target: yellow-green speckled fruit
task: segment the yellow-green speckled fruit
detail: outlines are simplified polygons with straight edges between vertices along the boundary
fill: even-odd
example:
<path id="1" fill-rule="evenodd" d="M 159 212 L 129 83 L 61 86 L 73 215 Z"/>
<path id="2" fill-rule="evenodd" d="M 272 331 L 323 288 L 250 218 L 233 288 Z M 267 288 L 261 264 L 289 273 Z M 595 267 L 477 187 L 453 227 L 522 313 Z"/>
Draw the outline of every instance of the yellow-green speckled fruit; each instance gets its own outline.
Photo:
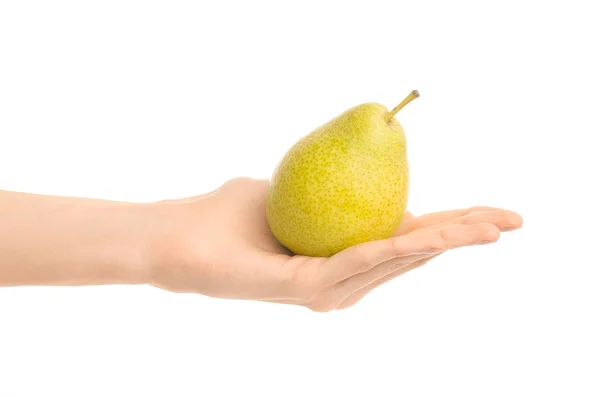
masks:
<path id="1" fill-rule="evenodd" d="M 406 140 L 403 128 L 393 116 L 399 107 L 390 112 L 382 105 L 375 103 L 367 103 L 352 108 L 302 138 L 285 154 L 273 173 L 267 203 L 267 218 L 272 232 L 281 243 L 296 254 L 312 256 L 330 256 L 346 248 L 364 242 L 391 237 L 398 228 L 407 205 L 409 173 L 406 149 Z"/>

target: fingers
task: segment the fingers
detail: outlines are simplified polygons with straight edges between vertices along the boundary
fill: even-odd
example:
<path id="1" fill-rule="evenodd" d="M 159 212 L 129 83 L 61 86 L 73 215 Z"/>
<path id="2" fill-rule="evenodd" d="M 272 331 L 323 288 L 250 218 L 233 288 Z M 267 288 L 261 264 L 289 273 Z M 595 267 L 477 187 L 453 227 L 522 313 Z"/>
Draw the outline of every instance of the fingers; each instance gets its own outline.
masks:
<path id="1" fill-rule="evenodd" d="M 324 286 L 329 286 L 339 282 L 360 273 L 367 272 L 380 264 L 398 257 L 403 256 L 419 254 L 428 254 L 440 252 L 447 249 L 447 245 L 442 236 L 435 233 L 429 233 L 427 234 L 402 236 L 360 244 L 349 248 L 331 257 L 321 269 L 323 273 L 321 279 Z"/>
<path id="2" fill-rule="evenodd" d="M 425 228 L 415 230 L 410 234 L 426 232 L 427 230 L 438 229 L 443 226 L 454 225 L 466 225 L 480 223 L 488 223 L 493 225 L 502 231 L 507 231 L 516 229 L 521 226 L 522 220 L 520 216 L 512 211 L 500 210 L 495 210 L 491 211 L 479 211 L 470 213 L 461 217 L 457 218 L 435 225 Z"/>
<path id="3" fill-rule="evenodd" d="M 407 220 L 407 224 L 416 223 L 422 227 L 393 238 L 364 243 L 349 248 L 335 255 L 328 262 L 328 267 L 323 271 L 327 273 L 321 277 L 324 286 L 332 285 L 357 274 L 366 272 L 382 263 L 401 256 L 407 255 L 439 252 L 448 248 L 444 237 L 441 233 L 450 233 L 450 241 L 454 241 L 452 228 L 443 230 L 439 227 L 454 226 L 467 226 L 473 224 L 489 224 L 489 226 L 477 226 L 481 228 L 490 227 L 488 241 L 495 241 L 499 236 L 499 230 L 510 230 L 520 227 L 522 220 L 518 214 L 510 211 L 495 209 L 491 207 L 471 207 L 473 208 L 426 215 L 422 217 Z M 425 232 L 431 230 L 437 230 L 436 234 L 427 233 L 425 238 L 419 237 Z M 459 234 L 463 231 L 476 229 L 458 229 Z M 435 221 L 435 222 L 427 228 L 423 226 Z M 413 226 L 409 226 L 406 230 L 412 230 Z M 410 236 L 410 241 L 402 239 Z M 476 239 L 478 235 L 471 236 Z M 408 213 L 408 218 L 412 215 Z"/>
<path id="4" fill-rule="evenodd" d="M 513 211 L 501 210 L 479 211 L 474 211 L 459 217 L 426 227 L 419 228 L 409 233 L 418 233 L 426 230 L 438 228 L 441 226 L 450 225 L 465 225 L 477 223 L 489 223 L 494 225 L 502 231 L 506 231 L 518 229 L 522 224 L 522 217 Z"/>
<path id="5" fill-rule="evenodd" d="M 495 225 L 502 231 L 507 231 L 517 229 L 521 227 L 523 222 L 522 217 L 518 214 L 514 212 L 506 210 L 494 210 L 496 211 L 484 212 L 474 212 L 461 217 L 461 224 L 486 223 L 490 223 Z"/>
<path id="6" fill-rule="evenodd" d="M 400 235 L 408 233 L 415 230 L 428 227 L 456 219 L 473 212 L 490 211 L 499 210 L 498 208 L 481 206 L 472 207 L 463 209 L 439 212 L 429 213 L 412 219 L 406 222 L 403 221 L 396 234 Z"/>
<path id="7" fill-rule="evenodd" d="M 457 248 L 463 246 L 492 243 L 498 240 L 500 236 L 500 230 L 496 225 L 489 223 L 472 223 L 474 224 L 458 225 L 447 225 L 440 228 L 432 230 L 431 233 L 434 233 L 442 237 L 446 242 L 449 248 Z M 424 234 L 428 234 L 428 232 L 423 232 Z"/>
<path id="8" fill-rule="evenodd" d="M 410 271 L 422 266 L 440 254 L 438 254 L 425 259 L 420 260 L 400 268 L 395 271 L 388 274 L 383 277 L 378 279 L 349 295 L 338 305 L 337 310 L 342 310 L 350 307 L 354 305 L 367 295 L 369 293 L 378 287 Z"/>
<path id="9" fill-rule="evenodd" d="M 396 258 L 389 260 L 378 265 L 369 271 L 355 275 L 336 284 L 331 287 L 331 294 L 333 299 L 339 302 L 343 301 L 348 296 L 381 278 L 413 264 L 414 263 L 428 260 L 439 254 L 419 254 Z"/>
<path id="10" fill-rule="evenodd" d="M 323 274 L 320 278 L 325 286 L 332 285 L 355 275 L 368 272 L 380 264 L 395 258 L 408 255 L 437 253 L 455 247 L 496 241 L 499 237 L 501 231 L 495 225 L 486 223 L 476 223 L 464 225 L 447 225 L 437 229 L 365 243 L 351 247 L 335 255 L 328 260 L 328 264 L 322 268 Z"/>
<path id="11" fill-rule="evenodd" d="M 290 303 L 306 306 L 315 311 L 329 311 L 352 304 L 377 286 L 425 263 L 446 250 L 471 245 L 492 243 L 498 240 L 501 231 L 513 230 L 522 226 L 522 218 L 514 212 L 490 207 L 475 207 L 468 209 L 426 215 L 419 218 L 411 218 L 411 214 L 407 213 L 404 218 L 409 226 L 404 229 L 411 231 L 392 238 L 364 243 L 349 248 L 329 258 L 311 258 L 303 265 L 293 267 L 289 283 L 283 284 L 291 287 L 293 299 Z"/>
<path id="12" fill-rule="evenodd" d="M 418 242 L 421 239 L 442 238 L 446 249 L 450 249 L 472 245 L 490 243 L 496 241 L 500 235 L 499 229 L 494 224 L 480 223 L 466 225 L 448 225 L 438 230 L 402 236 L 396 239 L 396 243 L 400 248 L 397 252 L 409 252 L 412 247 L 423 247 L 423 243 Z M 332 290 L 333 299 L 341 301 L 358 290 L 389 274 L 406 265 L 429 259 L 437 253 L 419 253 L 422 251 L 413 251 L 414 253 L 406 254 L 381 263 L 366 271 L 354 275 L 335 284 Z M 439 244 L 438 248 L 443 247 Z"/>
<path id="13" fill-rule="evenodd" d="M 476 241 L 476 234 L 481 233 L 487 237 L 473 244 L 483 244 L 496 241 L 499 236 L 499 232 L 491 228 L 489 224 L 478 224 L 477 221 L 484 219 L 494 222 L 493 226 L 499 229 L 508 230 L 513 230 L 522 226 L 522 220 L 519 215 L 509 211 L 498 210 L 492 211 L 491 218 L 489 213 L 473 213 L 461 221 L 466 225 L 448 225 L 436 232 L 443 236 L 448 243 L 449 247 L 457 247 L 458 239 L 456 239 L 460 233 L 461 226 L 465 226 L 471 223 L 477 227 L 477 231 L 471 230 L 468 236 L 463 236 L 464 241 Z M 378 278 L 347 296 L 337 307 L 338 310 L 347 308 L 355 304 L 370 292 L 376 288 L 410 271 L 423 265 L 441 254 L 435 254 L 400 267 Z"/>

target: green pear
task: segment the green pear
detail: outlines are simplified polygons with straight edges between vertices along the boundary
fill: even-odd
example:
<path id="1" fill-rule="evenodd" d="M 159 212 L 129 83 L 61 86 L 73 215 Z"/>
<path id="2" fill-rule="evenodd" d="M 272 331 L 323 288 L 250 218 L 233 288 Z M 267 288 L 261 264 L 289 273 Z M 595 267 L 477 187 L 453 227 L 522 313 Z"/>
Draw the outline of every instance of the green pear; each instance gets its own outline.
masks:
<path id="1" fill-rule="evenodd" d="M 406 149 L 406 139 L 403 127 L 394 117 L 399 110 L 420 95 L 414 90 L 404 101 L 391 111 L 379 103 L 368 103 L 355 106 L 303 137 L 286 153 L 277 166 L 272 176 L 267 201 L 266 215 L 271 231 L 280 243 L 296 254 L 301 255 L 327 257 L 356 244 L 391 237 L 399 226 L 407 205 L 409 180 L 409 168 Z"/>

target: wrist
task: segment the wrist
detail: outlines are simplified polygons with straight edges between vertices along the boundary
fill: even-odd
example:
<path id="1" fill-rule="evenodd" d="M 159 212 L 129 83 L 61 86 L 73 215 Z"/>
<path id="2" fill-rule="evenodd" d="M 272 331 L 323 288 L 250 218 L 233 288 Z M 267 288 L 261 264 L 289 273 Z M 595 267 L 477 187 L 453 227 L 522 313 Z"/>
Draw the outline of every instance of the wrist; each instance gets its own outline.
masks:
<path id="1" fill-rule="evenodd" d="M 172 290 L 178 288 L 169 288 L 168 286 L 187 280 L 195 287 L 207 280 L 215 261 L 215 247 L 214 231 L 207 226 L 213 224 L 210 219 L 220 216 L 216 203 L 209 195 L 187 199 L 163 201 L 147 205 L 141 212 L 148 212 L 145 217 L 148 233 L 143 233 L 142 264 L 144 283 L 155 286 Z M 203 278 L 197 278 L 198 274 L 203 274 Z M 180 290 L 189 290 L 184 287 Z"/>
<path id="2" fill-rule="evenodd" d="M 170 272 L 171 264 L 183 260 L 178 253 L 182 252 L 181 246 L 186 245 L 186 236 L 182 235 L 181 231 L 186 221 L 189 221 L 189 215 L 188 204 L 182 200 L 174 200 L 172 201 L 163 201 L 147 204 L 138 204 L 128 209 L 130 214 L 136 225 L 137 234 L 132 241 L 133 253 L 135 260 L 128 270 L 137 284 L 157 285 Z"/>
<path id="3" fill-rule="evenodd" d="M 88 236 L 89 242 L 81 245 L 82 257 L 90 260 L 91 269 L 96 269 L 93 278 L 98 284 L 128 284 L 133 285 L 150 284 L 152 277 L 152 271 L 155 259 L 155 245 L 161 232 L 163 221 L 161 211 L 153 204 L 113 203 L 92 205 L 80 215 L 94 228 Z"/>

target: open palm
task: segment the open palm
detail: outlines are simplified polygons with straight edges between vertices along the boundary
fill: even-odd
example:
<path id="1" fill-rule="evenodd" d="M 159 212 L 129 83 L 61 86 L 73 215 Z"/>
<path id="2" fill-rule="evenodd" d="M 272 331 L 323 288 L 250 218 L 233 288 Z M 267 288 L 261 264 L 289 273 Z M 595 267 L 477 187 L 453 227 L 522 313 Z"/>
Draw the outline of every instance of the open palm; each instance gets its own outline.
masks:
<path id="1" fill-rule="evenodd" d="M 477 207 L 433 213 L 415 217 L 407 212 L 394 237 L 360 244 L 349 248 L 329 258 L 294 255 L 279 243 L 270 231 L 266 218 L 265 207 L 269 181 L 239 178 L 228 182 L 212 194 L 185 201 L 191 210 L 185 213 L 187 221 L 180 233 L 186 236 L 193 246 L 197 246 L 196 240 L 202 238 L 214 251 L 210 256 L 210 271 L 206 271 L 207 256 L 188 246 L 178 246 L 177 257 L 188 259 L 186 281 L 171 277 L 170 282 L 156 283 L 162 288 L 191 292 L 198 292 L 217 297 L 248 299 L 306 306 L 312 310 L 321 312 L 350 307 L 375 288 L 425 263 L 444 252 L 460 247 L 497 242 L 501 232 L 521 228 L 522 218 L 512 211 L 489 207 Z M 190 221 L 190 216 L 201 211 L 201 207 L 210 207 L 210 229 L 210 236 L 203 231 L 206 227 L 193 226 L 202 223 L 206 225 L 206 216 L 196 222 Z"/>

